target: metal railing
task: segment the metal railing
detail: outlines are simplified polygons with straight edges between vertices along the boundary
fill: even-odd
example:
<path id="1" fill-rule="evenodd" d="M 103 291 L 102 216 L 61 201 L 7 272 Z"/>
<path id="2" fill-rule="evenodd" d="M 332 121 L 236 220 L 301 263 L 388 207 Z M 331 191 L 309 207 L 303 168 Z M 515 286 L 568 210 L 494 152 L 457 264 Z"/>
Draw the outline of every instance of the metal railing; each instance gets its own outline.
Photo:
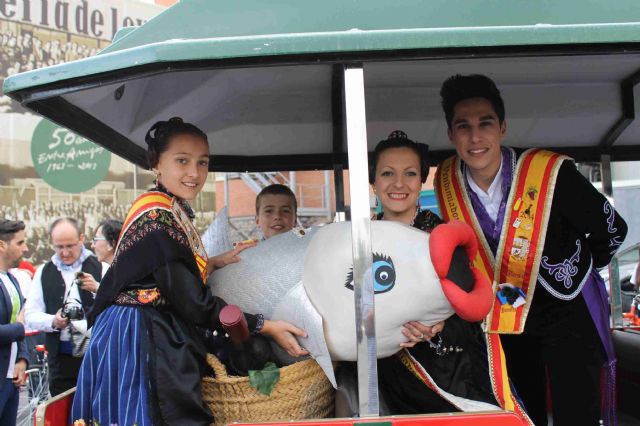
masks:
<path id="1" fill-rule="evenodd" d="M 634 270 L 640 261 L 640 242 L 615 254 L 610 263 L 607 271 L 602 274 L 609 288 L 611 308 L 611 324 L 612 328 L 626 328 L 629 326 L 623 317 L 624 306 L 623 299 L 622 282 L 627 280 L 632 275 Z"/>

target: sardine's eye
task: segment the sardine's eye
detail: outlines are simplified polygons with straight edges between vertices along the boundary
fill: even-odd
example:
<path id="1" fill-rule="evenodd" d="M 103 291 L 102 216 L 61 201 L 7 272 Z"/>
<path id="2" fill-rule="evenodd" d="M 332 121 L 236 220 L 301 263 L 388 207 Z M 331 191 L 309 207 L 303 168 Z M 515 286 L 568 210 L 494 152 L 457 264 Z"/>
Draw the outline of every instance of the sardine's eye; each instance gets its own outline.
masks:
<path id="1" fill-rule="evenodd" d="M 385 260 L 378 260 L 373 263 L 374 291 L 376 293 L 382 293 L 391 290 L 391 289 L 395 283 L 395 270 L 392 262 Z"/>
<path id="2" fill-rule="evenodd" d="M 373 275 L 373 285 L 375 294 L 387 292 L 391 290 L 395 284 L 396 275 L 394 265 L 392 259 L 388 256 L 381 254 L 373 253 L 372 265 Z M 351 269 L 347 275 L 345 287 L 351 290 L 354 290 L 353 281 L 353 270 Z"/>

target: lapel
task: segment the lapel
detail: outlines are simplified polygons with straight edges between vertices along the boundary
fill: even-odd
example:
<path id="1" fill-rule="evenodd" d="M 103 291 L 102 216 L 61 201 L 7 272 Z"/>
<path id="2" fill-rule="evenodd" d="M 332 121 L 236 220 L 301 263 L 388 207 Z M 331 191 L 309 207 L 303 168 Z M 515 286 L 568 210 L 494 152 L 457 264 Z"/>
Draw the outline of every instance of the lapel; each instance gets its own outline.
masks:
<path id="1" fill-rule="evenodd" d="M 0 285 L 1 294 L 4 301 L 4 308 L 2 311 L 2 318 L 0 318 L 0 322 L 3 324 L 8 324 L 10 319 L 10 314 L 12 311 L 12 305 L 10 295 L 7 290 L 5 286 L 4 279 L 2 279 L 2 285 Z"/>
<path id="2" fill-rule="evenodd" d="M 24 303 L 24 296 L 22 295 L 20 285 L 17 279 L 12 274 L 8 272 L 7 274 L 12 283 L 13 283 L 14 287 L 18 294 L 19 299 L 20 309 L 23 307 Z"/>

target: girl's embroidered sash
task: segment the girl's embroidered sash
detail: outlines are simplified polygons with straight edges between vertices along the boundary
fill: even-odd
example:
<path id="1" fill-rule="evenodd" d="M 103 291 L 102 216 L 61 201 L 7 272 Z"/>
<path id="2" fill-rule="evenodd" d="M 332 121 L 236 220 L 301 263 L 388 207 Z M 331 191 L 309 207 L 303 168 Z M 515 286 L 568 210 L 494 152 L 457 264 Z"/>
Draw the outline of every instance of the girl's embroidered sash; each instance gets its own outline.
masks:
<path id="1" fill-rule="evenodd" d="M 189 242 L 201 277 L 204 283 L 207 277 L 207 255 L 197 231 L 190 220 L 187 215 L 174 198 L 162 192 L 156 191 L 150 191 L 143 194 L 135 200 L 126 217 L 120 236 L 119 241 L 129 228 L 139 217 L 152 210 L 158 209 L 168 211 L 175 217 L 177 222 L 179 223 Z"/>
<path id="2" fill-rule="evenodd" d="M 472 226 L 480 241 L 480 249 L 474 263 L 493 283 L 495 297 L 493 306 L 484 323 L 485 331 L 492 333 L 517 334 L 522 333 L 533 296 L 542 253 L 557 174 L 562 163 L 567 157 L 548 151 L 532 149 L 523 153 L 516 166 L 515 177 L 507 201 L 501 236 L 495 260 L 475 214 L 465 184 L 459 157 L 451 157 L 443 162 L 436 173 L 436 187 L 439 206 L 445 220 L 461 220 Z"/>

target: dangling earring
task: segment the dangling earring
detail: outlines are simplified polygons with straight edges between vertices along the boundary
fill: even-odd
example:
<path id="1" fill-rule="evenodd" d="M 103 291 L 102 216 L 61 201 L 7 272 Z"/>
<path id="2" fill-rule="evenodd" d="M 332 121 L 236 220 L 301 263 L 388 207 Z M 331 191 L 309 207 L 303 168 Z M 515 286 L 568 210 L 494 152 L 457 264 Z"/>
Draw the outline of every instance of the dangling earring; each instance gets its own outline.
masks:
<path id="1" fill-rule="evenodd" d="M 156 170 L 154 171 L 155 175 L 154 183 L 156 188 L 159 188 L 160 186 L 160 172 Z"/>

